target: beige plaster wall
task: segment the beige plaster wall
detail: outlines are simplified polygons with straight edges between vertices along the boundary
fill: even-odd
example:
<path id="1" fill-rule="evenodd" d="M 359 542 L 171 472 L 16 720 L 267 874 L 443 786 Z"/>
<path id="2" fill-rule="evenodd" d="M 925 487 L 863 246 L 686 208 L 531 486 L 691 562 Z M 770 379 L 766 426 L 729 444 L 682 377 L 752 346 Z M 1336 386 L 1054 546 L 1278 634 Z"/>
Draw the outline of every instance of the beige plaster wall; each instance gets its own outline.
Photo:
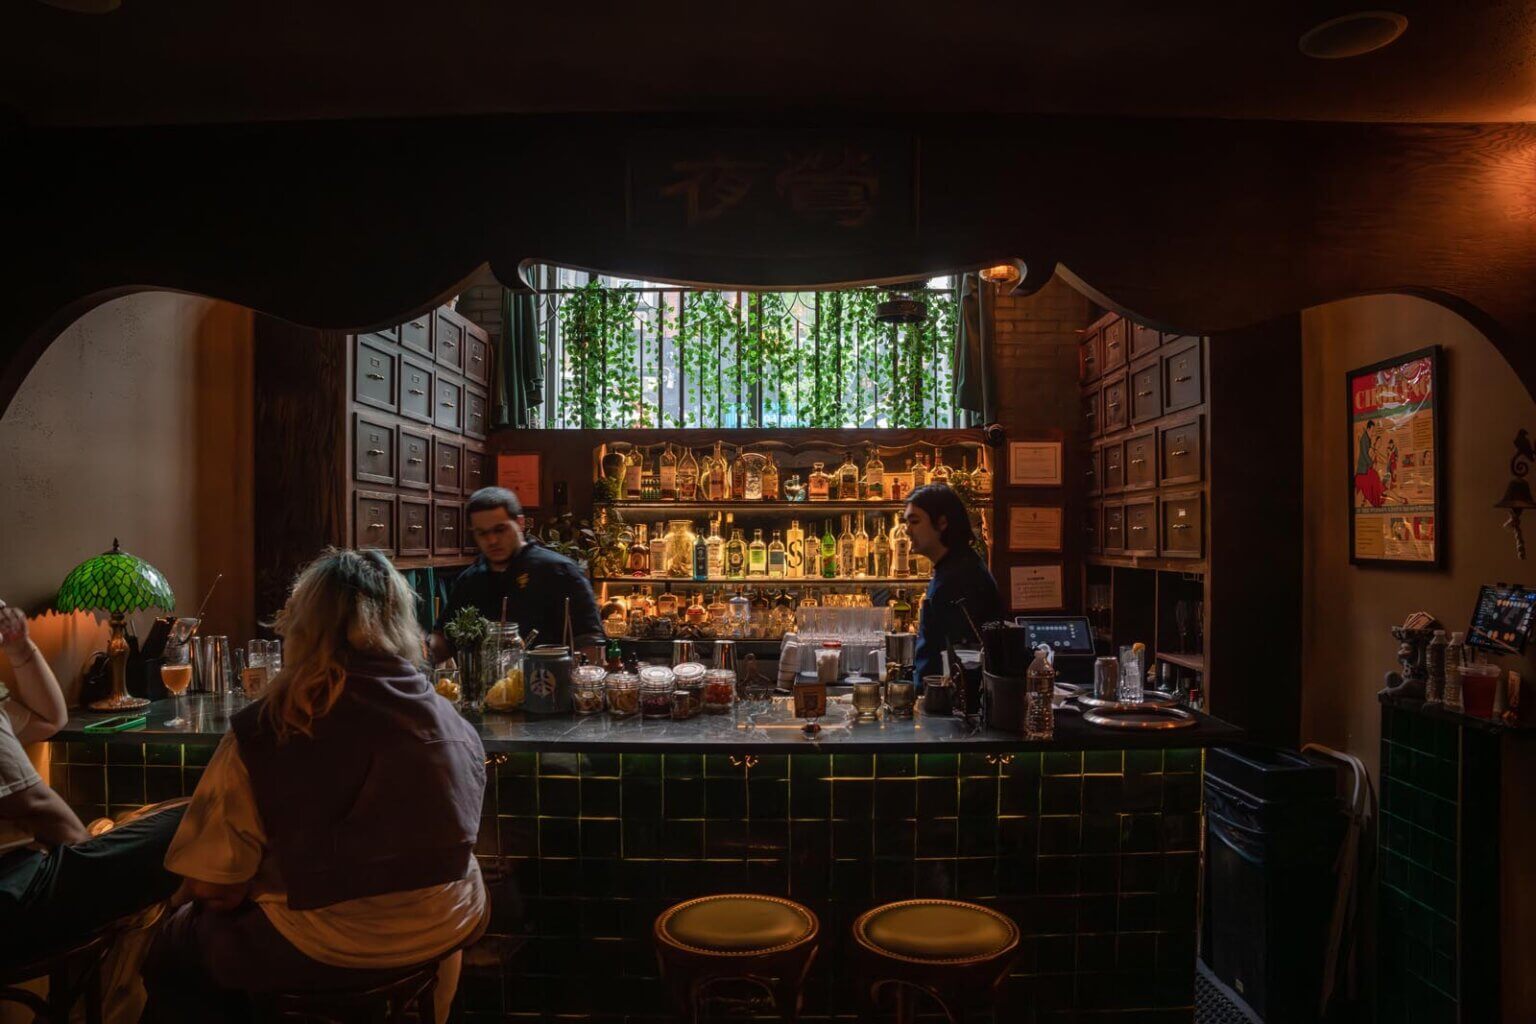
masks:
<path id="1" fill-rule="evenodd" d="M 1516 580 L 1536 584 L 1536 563 L 1516 559 L 1511 534 L 1500 528 L 1504 515 L 1492 507 L 1504 491 L 1513 435 L 1521 426 L 1536 432 L 1536 403 L 1492 344 L 1461 316 L 1423 299 L 1392 295 L 1356 298 L 1309 309 L 1303 313 L 1303 444 L 1304 512 L 1302 737 L 1354 753 L 1367 763 L 1375 780 L 1379 755 L 1379 711 L 1375 697 L 1385 671 L 1394 667 L 1396 645 L 1386 630 L 1414 610 L 1428 610 L 1452 628 L 1466 628 L 1479 583 Z M 1444 569 L 1435 571 L 1356 568 L 1348 564 L 1349 463 L 1344 388 L 1345 371 L 1432 344 L 1444 347 L 1446 521 L 1442 528 L 1448 555 Z M 1503 983 L 1506 1020 L 1536 1020 L 1536 983 L 1524 960 L 1536 934 L 1536 878 L 1530 866 L 1536 819 L 1523 786 L 1536 775 L 1536 741 L 1505 740 L 1503 873 Z M 1536 713 L 1536 651 L 1529 656 L 1505 661 L 1528 681 L 1526 717 Z M 1527 530 L 1536 552 L 1536 517 L 1527 517 Z"/>
<path id="2" fill-rule="evenodd" d="M 0 489 L 0 598 L 33 612 L 48 606 L 59 584 L 74 565 L 120 540 L 124 548 L 165 573 L 177 596 L 179 612 L 192 615 L 217 573 L 224 574 L 207 612 L 208 630 L 245 639 L 253 632 L 253 567 L 251 406 L 252 313 L 229 303 L 167 292 L 145 292 L 110 301 L 85 314 L 50 345 L 0 420 L 0 467 L 7 485 Z M 106 628 L 89 616 L 48 614 L 32 617 L 33 634 L 67 690 L 73 690 L 82 661 L 105 644 Z M 134 617 L 141 631 L 147 628 L 151 612 Z M 13 678 L 0 654 L 0 680 Z"/>

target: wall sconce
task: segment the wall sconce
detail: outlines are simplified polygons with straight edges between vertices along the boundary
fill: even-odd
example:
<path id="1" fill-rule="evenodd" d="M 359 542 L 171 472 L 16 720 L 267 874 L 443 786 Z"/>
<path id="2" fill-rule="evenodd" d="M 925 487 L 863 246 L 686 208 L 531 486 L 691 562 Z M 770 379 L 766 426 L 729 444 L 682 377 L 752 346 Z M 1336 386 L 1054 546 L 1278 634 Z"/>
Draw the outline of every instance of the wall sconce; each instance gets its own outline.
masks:
<path id="1" fill-rule="evenodd" d="M 1022 280 L 1023 273 L 1016 262 L 1007 262 L 983 268 L 977 272 L 980 279 L 996 285 L 1000 290 L 1011 286 Z"/>
<path id="2" fill-rule="evenodd" d="M 1536 508 L 1536 499 L 1532 493 L 1530 483 L 1525 479 L 1532 461 L 1536 459 L 1536 451 L 1526 429 L 1520 429 L 1514 440 L 1515 454 L 1511 457 L 1510 466 L 1513 477 L 1509 482 L 1502 498 L 1494 507 L 1508 510 L 1509 516 L 1503 525 L 1514 532 L 1517 558 L 1523 560 L 1527 557 L 1520 519 L 1524 510 Z"/>

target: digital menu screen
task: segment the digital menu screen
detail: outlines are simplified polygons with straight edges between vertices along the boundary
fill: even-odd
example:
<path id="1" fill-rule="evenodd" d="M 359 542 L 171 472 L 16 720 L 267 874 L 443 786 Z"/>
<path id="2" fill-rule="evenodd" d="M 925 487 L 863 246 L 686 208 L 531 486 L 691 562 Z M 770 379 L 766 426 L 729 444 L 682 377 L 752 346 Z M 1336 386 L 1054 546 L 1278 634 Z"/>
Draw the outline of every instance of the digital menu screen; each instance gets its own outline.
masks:
<path id="1" fill-rule="evenodd" d="M 1084 617 L 1020 617 L 1015 621 L 1026 630 L 1027 645 L 1032 649 L 1044 644 L 1057 654 L 1080 655 L 1093 655 L 1095 651 L 1088 619 Z"/>
<path id="2" fill-rule="evenodd" d="M 1499 584 L 1482 586 L 1466 640 L 1468 644 L 1487 650 L 1502 653 L 1522 653 L 1526 647 L 1536 610 L 1536 591 L 1525 587 Z"/>

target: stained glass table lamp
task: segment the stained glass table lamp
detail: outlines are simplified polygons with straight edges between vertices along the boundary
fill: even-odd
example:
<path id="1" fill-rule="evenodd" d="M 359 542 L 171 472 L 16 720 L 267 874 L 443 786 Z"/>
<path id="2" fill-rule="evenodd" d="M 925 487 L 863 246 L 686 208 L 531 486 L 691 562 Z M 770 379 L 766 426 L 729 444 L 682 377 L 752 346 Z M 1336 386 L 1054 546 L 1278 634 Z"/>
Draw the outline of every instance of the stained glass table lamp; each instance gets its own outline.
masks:
<path id="1" fill-rule="evenodd" d="M 146 562 L 121 550 L 115 537 L 112 549 L 80 564 L 69 573 L 59 590 L 54 607 L 61 612 L 104 612 L 108 614 L 111 633 L 107 650 L 111 672 L 111 695 L 91 704 L 93 710 L 118 711 L 143 707 L 149 703 L 148 699 L 129 695 L 126 688 L 126 666 L 128 651 L 126 636 L 126 613 L 153 608 L 171 611 L 175 605 L 174 594 L 165 577 Z"/>

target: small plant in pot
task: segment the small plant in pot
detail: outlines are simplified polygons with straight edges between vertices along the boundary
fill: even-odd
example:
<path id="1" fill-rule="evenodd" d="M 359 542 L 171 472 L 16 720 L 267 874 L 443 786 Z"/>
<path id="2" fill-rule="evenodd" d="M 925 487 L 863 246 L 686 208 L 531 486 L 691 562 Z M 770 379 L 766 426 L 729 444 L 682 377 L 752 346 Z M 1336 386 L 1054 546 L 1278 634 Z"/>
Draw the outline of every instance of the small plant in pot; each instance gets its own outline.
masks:
<path id="1" fill-rule="evenodd" d="M 483 709 L 485 682 L 482 676 L 480 662 L 480 647 L 487 634 L 489 624 L 474 607 L 465 607 L 444 625 L 444 634 L 455 650 L 455 660 L 459 667 L 463 710 L 479 712 Z"/>

